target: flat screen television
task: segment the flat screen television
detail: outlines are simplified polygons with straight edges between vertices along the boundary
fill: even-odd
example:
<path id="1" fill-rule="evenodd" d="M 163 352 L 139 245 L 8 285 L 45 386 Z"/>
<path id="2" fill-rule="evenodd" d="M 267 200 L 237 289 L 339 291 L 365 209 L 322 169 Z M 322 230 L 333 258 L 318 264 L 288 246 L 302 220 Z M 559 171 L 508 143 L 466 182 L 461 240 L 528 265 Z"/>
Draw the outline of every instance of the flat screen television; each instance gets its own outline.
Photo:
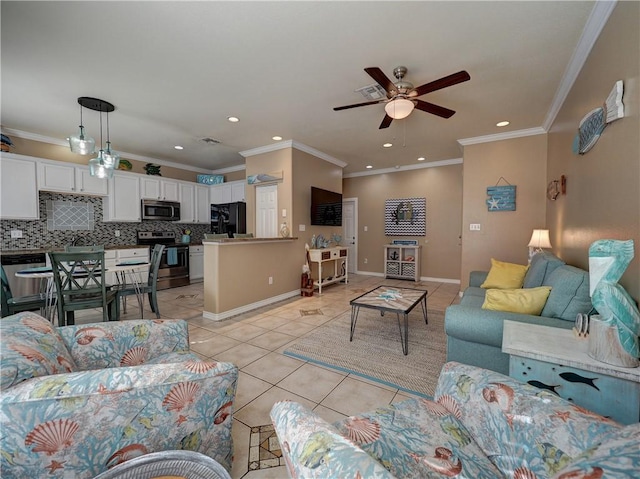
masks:
<path id="1" fill-rule="evenodd" d="M 342 226 L 342 194 L 322 189 L 315 187 L 311 187 L 311 225 L 336 226 Z"/>

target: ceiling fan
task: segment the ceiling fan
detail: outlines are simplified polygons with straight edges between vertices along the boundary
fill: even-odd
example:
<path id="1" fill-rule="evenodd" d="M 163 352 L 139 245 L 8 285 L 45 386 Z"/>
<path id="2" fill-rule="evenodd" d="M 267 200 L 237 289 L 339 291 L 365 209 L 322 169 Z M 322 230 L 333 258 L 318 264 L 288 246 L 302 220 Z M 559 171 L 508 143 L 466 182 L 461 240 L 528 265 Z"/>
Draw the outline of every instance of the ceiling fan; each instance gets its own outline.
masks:
<path id="1" fill-rule="evenodd" d="M 381 103 L 385 103 L 385 116 L 379 127 L 381 129 L 389 127 L 393 120 L 407 117 L 415 108 L 444 118 L 449 118 L 454 115 L 455 111 L 418 99 L 419 96 L 460 83 L 470 80 L 470 75 L 464 70 L 414 88 L 412 83 L 402 80 L 407 72 L 407 67 L 399 66 L 394 69 L 393 73 L 397 81 L 393 82 L 377 67 L 371 67 L 363 69 L 386 91 L 386 99 L 377 100 L 333 108 L 337 111 Z"/>

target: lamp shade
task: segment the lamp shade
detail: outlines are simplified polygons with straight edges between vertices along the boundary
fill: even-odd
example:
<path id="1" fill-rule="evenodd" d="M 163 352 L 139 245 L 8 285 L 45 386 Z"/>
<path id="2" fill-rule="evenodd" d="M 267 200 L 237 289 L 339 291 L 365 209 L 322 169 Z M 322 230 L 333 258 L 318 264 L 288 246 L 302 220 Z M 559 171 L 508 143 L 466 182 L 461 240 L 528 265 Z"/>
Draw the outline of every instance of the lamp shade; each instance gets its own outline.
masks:
<path id="1" fill-rule="evenodd" d="M 402 119 L 407 117 L 413 110 L 415 105 L 412 101 L 403 98 L 399 98 L 388 102 L 385 106 L 385 111 L 387 115 L 394 119 Z"/>
<path id="2" fill-rule="evenodd" d="M 549 230 L 545 229 L 534 229 L 529 243 L 527 247 L 540 249 L 545 248 L 552 248 L 550 241 L 549 236 Z"/>

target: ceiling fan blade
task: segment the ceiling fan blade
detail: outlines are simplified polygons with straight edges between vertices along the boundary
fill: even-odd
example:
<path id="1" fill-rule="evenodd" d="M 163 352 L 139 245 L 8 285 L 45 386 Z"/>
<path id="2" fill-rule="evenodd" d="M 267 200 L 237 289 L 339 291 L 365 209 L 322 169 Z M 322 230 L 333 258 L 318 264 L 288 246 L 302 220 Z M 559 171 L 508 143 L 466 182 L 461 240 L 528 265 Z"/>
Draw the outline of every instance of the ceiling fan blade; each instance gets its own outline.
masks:
<path id="1" fill-rule="evenodd" d="M 393 118 L 388 115 L 385 115 L 379 127 L 379 129 L 381 129 L 388 128 L 393 120 Z"/>
<path id="2" fill-rule="evenodd" d="M 413 97 L 419 96 L 444 88 L 460 83 L 470 80 L 470 76 L 467 72 L 463 70 L 423 85 L 416 88 L 409 95 Z"/>
<path id="3" fill-rule="evenodd" d="M 376 67 L 368 67 L 363 70 L 368 74 L 381 86 L 385 89 L 390 96 L 398 93 L 396 88 L 393 82 L 384 74 L 380 68 Z"/>
<path id="4" fill-rule="evenodd" d="M 333 108 L 334 111 L 339 111 L 358 107 L 376 104 L 386 101 L 386 100 L 382 99 L 384 100 L 378 100 L 361 103 L 342 106 Z"/>
<path id="5" fill-rule="evenodd" d="M 444 118 L 449 118 L 455 114 L 455 111 L 427 102 L 417 99 L 419 100 L 412 100 L 415 104 L 415 108 Z"/>

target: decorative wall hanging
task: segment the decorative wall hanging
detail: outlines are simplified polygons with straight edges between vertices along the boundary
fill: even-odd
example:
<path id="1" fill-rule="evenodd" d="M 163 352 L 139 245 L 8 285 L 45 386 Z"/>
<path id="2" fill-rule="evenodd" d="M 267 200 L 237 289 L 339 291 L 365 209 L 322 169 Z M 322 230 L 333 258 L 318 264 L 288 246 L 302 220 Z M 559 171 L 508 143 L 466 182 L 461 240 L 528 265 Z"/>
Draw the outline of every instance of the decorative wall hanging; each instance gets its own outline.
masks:
<path id="1" fill-rule="evenodd" d="M 426 233 L 426 198 L 406 198 L 404 199 L 391 199 L 385 201 L 385 236 L 424 236 Z"/>
<path id="2" fill-rule="evenodd" d="M 548 183 L 546 195 L 549 200 L 554 201 L 555 201 L 560 194 L 559 181 L 557 180 L 552 180 L 549 184 Z"/>
<path id="3" fill-rule="evenodd" d="M 201 174 L 198 174 L 196 178 L 197 178 L 197 183 L 209 185 L 220 184 L 224 183 L 224 175 Z"/>
<path id="4" fill-rule="evenodd" d="M 265 173 L 261 174 L 251 175 L 247 177 L 247 183 L 251 185 L 254 184 L 275 182 L 283 180 L 283 171 L 279 171 L 277 172 Z"/>
<path id="5" fill-rule="evenodd" d="M 589 112 L 582 120 L 579 125 L 578 132 L 574 139 L 573 146 L 573 150 L 574 154 L 585 154 L 595 145 L 607 124 L 624 117 L 624 106 L 622 102 L 623 92 L 623 83 L 620 79 L 615 84 L 604 105 Z"/>
<path id="6" fill-rule="evenodd" d="M 486 201 L 488 211 L 516 211 L 516 186 L 509 184 L 505 178 L 500 177 L 495 186 L 491 187 L 487 187 L 487 195 L 488 197 Z M 501 180 L 508 184 L 503 186 L 498 186 Z"/>
<path id="7" fill-rule="evenodd" d="M 162 176 L 160 170 L 161 166 L 152 163 L 148 163 L 143 167 L 147 175 Z"/>

